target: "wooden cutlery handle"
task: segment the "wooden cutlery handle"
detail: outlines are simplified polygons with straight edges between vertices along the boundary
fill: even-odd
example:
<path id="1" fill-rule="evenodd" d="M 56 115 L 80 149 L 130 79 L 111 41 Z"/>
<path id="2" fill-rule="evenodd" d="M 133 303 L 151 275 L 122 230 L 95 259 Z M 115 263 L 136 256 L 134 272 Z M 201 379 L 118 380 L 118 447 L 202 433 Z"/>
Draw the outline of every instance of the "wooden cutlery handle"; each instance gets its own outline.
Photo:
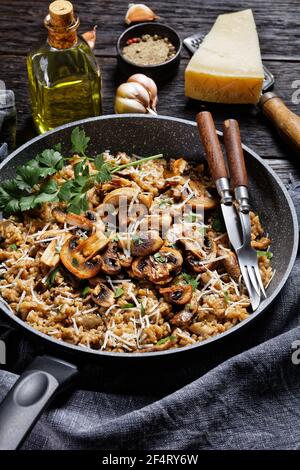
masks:
<path id="1" fill-rule="evenodd" d="M 264 114 L 276 127 L 279 133 L 284 139 L 287 143 L 293 147 L 293 149 L 300 153 L 300 117 L 288 109 L 284 102 L 276 94 L 269 92 L 262 95 L 260 102 L 260 106 Z"/>
<path id="2" fill-rule="evenodd" d="M 241 140 L 239 125 L 237 121 L 233 119 L 229 119 L 223 122 L 223 130 L 224 142 L 226 150 L 227 157 L 229 165 L 232 187 L 234 189 L 239 186 L 248 186 L 248 180 Z"/>
<path id="3" fill-rule="evenodd" d="M 215 125 L 211 113 L 207 111 L 204 111 L 197 114 L 196 119 L 202 144 L 204 148 L 209 166 L 212 176 L 213 180 L 216 181 L 221 178 L 228 178 L 228 174 L 224 158 L 218 136 L 217 135 Z"/>

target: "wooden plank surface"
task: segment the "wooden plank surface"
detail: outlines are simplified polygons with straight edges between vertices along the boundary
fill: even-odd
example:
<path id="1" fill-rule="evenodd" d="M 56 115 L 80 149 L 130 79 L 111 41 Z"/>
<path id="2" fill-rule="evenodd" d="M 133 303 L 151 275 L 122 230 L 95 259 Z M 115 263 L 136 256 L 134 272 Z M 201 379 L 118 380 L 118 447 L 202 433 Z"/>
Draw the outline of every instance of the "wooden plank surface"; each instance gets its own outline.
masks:
<path id="1" fill-rule="evenodd" d="M 145 2 L 161 17 L 161 21 L 175 28 L 183 38 L 198 31 L 207 32 L 215 21 L 217 15 L 247 8 L 253 9 L 260 38 L 262 54 L 276 57 L 277 55 L 295 57 L 300 58 L 299 43 L 300 38 L 299 21 L 299 0 L 253 0 L 249 1 L 215 0 L 152 0 Z M 13 50 L 16 54 L 26 54 L 35 41 L 43 40 L 45 34 L 41 26 L 49 4 L 49 0 L 0 0 L 0 30 L 3 36 L 0 46 L 0 53 L 6 53 Z M 123 21 L 129 0 L 77 0 L 73 2 L 80 17 L 82 30 L 86 30 L 98 23 L 99 35 L 96 52 L 107 55 L 114 55 L 116 40 L 126 26 Z M 8 33 L 4 37 L 5 29 Z"/>
<path id="2" fill-rule="evenodd" d="M 300 65 L 300 31 L 299 27 L 300 11 L 299 0 L 280 1 L 276 0 L 235 1 L 187 0 L 183 2 L 175 0 L 146 2 L 161 16 L 162 21 L 174 27 L 183 38 L 197 31 L 208 31 L 218 14 L 251 7 L 255 14 L 265 65 L 276 75 L 275 91 L 281 95 L 290 109 L 300 114 L 300 105 L 292 102 L 293 84 L 299 79 Z M 27 87 L 26 54 L 39 41 L 45 40 L 46 32 L 41 25 L 49 4 L 48 0 L 0 0 L 0 76 L 16 93 L 18 113 L 18 144 L 23 143 L 36 134 L 32 124 Z M 99 26 L 95 52 L 101 65 L 103 76 L 104 114 L 113 113 L 113 105 L 115 90 L 121 79 L 116 68 L 115 48 L 116 40 L 125 27 L 123 21 L 128 1 L 99 0 L 91 1 L 76 0 L 75 5 L 81 19 L 81 32 L 90 29 L 95 23 Z M 243 141 L 263 157 L 269 159 L 269 163 L 287 184 L 290 174 L 300 179 L 297 159 L 282 141 L 256 107 L 250 106 L 235 106 L 209 105 L 208 107 L 214 114 L 218 127 L 225 118 L 233 117 L 239 120 L 241 126 Z M 184 86 L 183 75 L 189 56 L 188 52 L 184 51 L 177 76 L 159 90 L 158 113 L 190 119 L 204 106 L 199 103 L 186 100 L 184 96 Z"/>

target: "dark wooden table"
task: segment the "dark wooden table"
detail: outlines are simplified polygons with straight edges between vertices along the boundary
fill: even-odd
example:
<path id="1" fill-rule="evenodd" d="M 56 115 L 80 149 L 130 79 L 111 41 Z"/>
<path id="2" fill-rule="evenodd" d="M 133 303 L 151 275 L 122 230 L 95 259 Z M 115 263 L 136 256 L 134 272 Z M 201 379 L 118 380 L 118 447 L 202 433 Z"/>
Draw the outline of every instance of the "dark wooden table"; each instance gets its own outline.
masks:
<path id="1" fill-rule="evenodd" d="M 218 0 L 150 0 L 147 4 L 154 9 L 164 22 L 176 29 L 182 38 L 199 31 L 207 32 L 214 22 L 218 14 L 249 8 L 253 9 L 259 34 L 263 61 L 276 77 L 275 90 L 293 111 L 300 114 L 300 105 L 291 101 L 296 86 L 300 87 L 300 7 L 299 0 L 254 0 L 250 1 Z M 7 86 L 15 91 L 18 111 L 18 145 L 36 135 L 32 122 L 27 87 L 26 54 L 38 42 L 46 39 L 46 32 L 42 25 L 43 19 L 47 12 L 49 0 L 0 0 L 0 78 L 6 82 Z M 74 0 L 75 8 L 81 19 L 81 32 L 88 30 L 94 25 L 99 25 L 95 52 L 100 63 L 103 75 L 104 113 L 109 114 L 113 113 L 114 94 L 119 78 L 116 67 L 116 56 L 115 47 L 117 39 L 125 27 L 123 19 L 127 8 L 128 0 Z M 230 106 L 212 105 L 208 107 L 213 113 L 219 128 L 222 120 L 229 117 L 239 119 L 244 143 L 251 147 L 267 160 L 286 184 L 291 174 L 299 180 L 300 175 L 296 157 L 278 137 L 276 133 L 255 106 Z M 159 90 L 158 114 L 194 119 L 196 112 L 200 110 L 200 103 L 188 102 L 184 96 L 184 71 L 190 56 L 184 49 L 178 74 L 167 84 Z"/>

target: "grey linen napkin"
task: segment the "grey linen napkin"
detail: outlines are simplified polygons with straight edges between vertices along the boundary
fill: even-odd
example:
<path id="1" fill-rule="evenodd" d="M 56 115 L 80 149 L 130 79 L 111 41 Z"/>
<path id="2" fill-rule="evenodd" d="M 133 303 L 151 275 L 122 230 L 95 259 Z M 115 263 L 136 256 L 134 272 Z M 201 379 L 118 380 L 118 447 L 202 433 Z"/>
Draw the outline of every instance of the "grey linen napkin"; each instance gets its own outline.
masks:
<path id="1" fill-rule="evenodd" d="M 107 449 L 111 450 L 162 449 L 194 450 L 207 449 L 300 449 L 300 365 L 292 363 L 292 356 L 300 358 L 293 347 L 300 338 L 300 256 L 298 256 L 295 266 L 283 290 L 274 303 L 263 316 L 242 332 L 221 342 L 211 350 L 182 358 L 174 357 L 173 361 L 166 363 L 158 361 L 151 365 L 143 364 L 139 367 L 106 366 L 84 370 L 77 388 L 55 399 L 49 410 L 44 413 L 23 445 L 23 449 Z M 21 333 L 12 329 L 2 320 L 0 332 L 8 341 L 10 348 L 7 356 L 11 358 L 8 370 L 0 371 L 0 401 L 4 397 L 17 378 L 22 368 L 36 352 L 35 346 L 23 338 Z M 289 187 L 300 219 L 300 184 L 293 183 Z"/>

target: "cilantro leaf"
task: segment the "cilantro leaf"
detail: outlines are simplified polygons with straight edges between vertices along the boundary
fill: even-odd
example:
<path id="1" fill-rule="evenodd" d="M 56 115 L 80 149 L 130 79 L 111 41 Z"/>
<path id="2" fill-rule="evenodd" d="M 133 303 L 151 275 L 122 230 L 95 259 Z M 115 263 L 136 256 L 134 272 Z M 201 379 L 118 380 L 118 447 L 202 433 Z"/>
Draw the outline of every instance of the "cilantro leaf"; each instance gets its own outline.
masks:
<path id="1" fill-rule="evenodd" d="M 121 309 L 127 309 L 134 308 L 135 306 L 135 305 L 131 303 L 126 303 L 128 304 L 123 304 L 125 305 L 121 306 Z"/>
<path id="2" fill-rule="evenodd" d="M 217 209 L 213 214 L 211 223 L 213 230 L 215 230 L 217 232 L 226 232 L 226 229 L 224 220 L 223 215 L 220 209 Z"/>
<path id="3" fill-rule="evenodd" d="M 159 340 L 156 344 L 157 345 L 161 345 L 167 343 L 169 341 L 175 341 L 176 339 L 176 337 L 174 336 L 170 336 L 163 338 Z"/>
<path id="4" fill-rule="evenodd" d="M 103 153 L 98 155 L 97 155 L 94 160 L 94 164 L 96 169 L 99 171 L 100 171 L 104 163 L 104 157 Z"/>
<path id="5" fill-rule="evenodd" d="M 223 291 L 223 292 L 224 299 L 226 303 L 227 305 L 230 301 L 231 300 L 227 291 Z"/>
<path id="6" fill-rule="evenodd" d="M 89 286 L 85 286 L 82 291 L 81 295 L 83 296 L 81 297 L 86 297 L 89 292 L 90 292 L 90 288 Z"/>
<path id="7" fill-rule="evenodd" d="M 75 127 L 77 128 L 74 128 L 71 134 L 72 150 L 73 153 L 77 153 L 84 156 L 91 138 L 87 136 L 86 135 L 84 130 L 80 130 L 79 127 Z"/>
<path id="8" fill-rule="evenodd" d="M 59 151 L 57 151 L 53 149 L 46 149 L 39 155 L 37 160 L 42 164 L 47 167 L 55 170 L 56 171 L 61 169 L 63 165 L 63 158 Z"/>
<path id="9" fill-rule="evenodd" d="M 184 280 L 187 284 L 191 285 L 194 292 L 198 287 L 199 283 L 192 275 L 191 275 L 187 273 L 183 273 L 182 276 Z"/>
<path id="10" fill-rule="evenodd" d="M 153 257 L 155 260 L 156 261 L 162 263 L 166 263 L 167 260 L 165 256 L 161 255 L 162 254 L 158 252 L 154 254 Z"/>
<path id="11" fill-rule="evenodd" d="M 272 259 L 273 255 L 273 253 L 269 251 L 257 250 L 256 249 L 257 255 L 258 257 L 262 256 L 266 256 L 268 259 Z"/>
<path id="12" fill-rule="evenodd" d="M 22 211 L 26 211 L 32 209 L 34 206 L 35 208 L 35 200 L 36 196 L 33 194 L 34 195 L 25 196 L 21 197 L 19 201 L 20 210 Z"/>
<path id="13" fill-rule="evenodd" d="M 115 290 L 114 297 L 117 298 L 121 297 L 124 293 L 124 289 L 123 289 L 119 287 L 118 286 Z"/>
<path id="14" fill-rule="evenodd" d="M 55 268 L 55 269 L 51 271 L 48 277 L 46 282 L 48 286 L 52 287 L 55 281 L 56 276 L 59 271 L 59 268 Z"/>

